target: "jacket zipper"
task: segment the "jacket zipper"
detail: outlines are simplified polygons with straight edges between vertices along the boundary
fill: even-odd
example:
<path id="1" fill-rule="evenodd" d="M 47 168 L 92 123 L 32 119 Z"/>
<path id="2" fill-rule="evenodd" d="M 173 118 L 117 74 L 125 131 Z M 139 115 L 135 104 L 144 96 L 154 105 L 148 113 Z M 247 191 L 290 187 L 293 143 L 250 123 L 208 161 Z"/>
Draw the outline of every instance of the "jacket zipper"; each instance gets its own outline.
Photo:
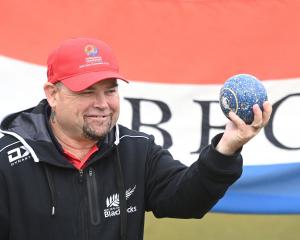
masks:
<path id="1" fill-rule="evenodd" d="M 83 171 L 81 168 L 79 171 L 79 183 L 83 183 Z"/>
<path id="2" fill-rule="evenodd" d="M 99 208 L 99 203 L 98 194 L 97 183 L 94 169 L 93 168 L 89 168 L 89 171 L 87 181 L 88 198 L 89 206 L 90 220 L 93 225 L 98 225 L 101 221 L 100 211 Z"/>
<path id="3" fill-rule="evenodd" d="M 79 238 L 80 240 L 84 240 L 88 239 L 87 236 L 86 216 L 85 211 L 86 213 L 85 206 L 85 200 L 84 187 L 83 182 L 84 184 L 84 172 L 81 168 L 79 171 L 79 187 L 80 201 L 79 212 L 80 210 L 79 217 L 79 225 L 80 223 L 79 232 Z"/>

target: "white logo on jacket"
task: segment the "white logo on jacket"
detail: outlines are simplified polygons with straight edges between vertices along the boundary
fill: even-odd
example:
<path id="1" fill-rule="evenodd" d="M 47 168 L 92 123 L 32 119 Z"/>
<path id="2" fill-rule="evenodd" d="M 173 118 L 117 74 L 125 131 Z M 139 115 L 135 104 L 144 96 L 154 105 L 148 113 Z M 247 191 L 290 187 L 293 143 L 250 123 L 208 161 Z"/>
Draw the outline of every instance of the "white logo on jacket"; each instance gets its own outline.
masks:
<path id="1" fill-rule="evenodd" d="M 105 218 L 107 218 L 120 215 L 120 200 L 119 195 L 117 192 L 116 194 L 112 194 L 112 195 L 106 198 L 106 204 L 107 208 L 105 209 L 104 210 L 104 214 Z M 126 190 L 126 200 L 128 200 L 130 196 L 132 196 L 136 188 L 136 184 L 133 188 L 130 188 Z M 127 208 L 127 213 L 132 213 L 137 211 L 137 207 L 135 206 L 131 206 Z"/>
<path id="2" fill-rule="evenodd" d="M 23 146 L 19 147 L 18 147 L 7 152 L 9 163 L 10 161 L 11 166 L 13 166 L 22 162 L 30 158 L 31 156 L 28 150 Z"/>

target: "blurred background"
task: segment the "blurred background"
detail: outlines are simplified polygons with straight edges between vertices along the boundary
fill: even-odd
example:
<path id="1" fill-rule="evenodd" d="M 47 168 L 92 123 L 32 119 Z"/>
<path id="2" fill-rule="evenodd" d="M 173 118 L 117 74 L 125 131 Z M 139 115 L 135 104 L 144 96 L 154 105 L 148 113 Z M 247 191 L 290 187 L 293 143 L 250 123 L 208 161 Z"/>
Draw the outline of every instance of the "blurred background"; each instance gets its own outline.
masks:
<path id="1" fill-rule="evenodd" d="M 174 157 L 189 165 L 197 159 L 198 154 L 214 135 L 223 130 L 227 120 L 220 110 L 219 101 L 219 91 L 226 79 L 236 74 L 243 73 L 252 74 L 262 81 L 267 90 L 269 100 L 273 106 L 273 113 L 268 127 L 243 149 L 244 163 L 244 171 L 241 179 L 232 186 L 221 201 L 202 220 L 155 219 L 151 213 L 146 213 L 145 240 L 168 239 L 286 239 L 298 239 L 299 230 L 300 196 L 300 143 L 299 139 L 300 129 L 300 43 L 299 25 L 300 21 L 300 1 L 296 0 L 129 0 L 54 0 L 50 1 L 24 0 L 1 0 L 0 5 L 0 77 L 1 81 L 0 110 L 0 119 L 10 113 L 34 106 L 44 97 L 42 87 L 46 79 L 46 62 L 48 54 L 64 39 L 79 37 L 94 37 L 107 42 L 113 49 L 119 61 L 121 73 L 130 80 L 130 84 L 120 84 L 122 105 L 120 123 L 134 129 L 153 134 L 157 142 L 170 150 Z"/>

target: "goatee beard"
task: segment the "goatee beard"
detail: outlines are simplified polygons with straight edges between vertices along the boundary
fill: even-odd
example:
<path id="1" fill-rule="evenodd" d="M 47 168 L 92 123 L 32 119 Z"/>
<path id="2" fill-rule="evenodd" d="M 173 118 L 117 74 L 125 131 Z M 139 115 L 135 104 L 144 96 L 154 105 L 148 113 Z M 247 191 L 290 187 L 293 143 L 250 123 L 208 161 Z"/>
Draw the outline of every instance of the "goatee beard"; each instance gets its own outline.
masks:
<path id="1" fill-rule="evenodd" d="M 111 128 L 111 123 L 110 121 L 109 126 L 106 130 L 106 131 L 101 134 L 101 135 L 95 131 L 87 125 L 85 124 L 83 127 L 83 133 L 84 137 L 85 137 L 91 140 L 95 141 L 99 141 L 103 140 L 103 138 L 107 135 Z"/>

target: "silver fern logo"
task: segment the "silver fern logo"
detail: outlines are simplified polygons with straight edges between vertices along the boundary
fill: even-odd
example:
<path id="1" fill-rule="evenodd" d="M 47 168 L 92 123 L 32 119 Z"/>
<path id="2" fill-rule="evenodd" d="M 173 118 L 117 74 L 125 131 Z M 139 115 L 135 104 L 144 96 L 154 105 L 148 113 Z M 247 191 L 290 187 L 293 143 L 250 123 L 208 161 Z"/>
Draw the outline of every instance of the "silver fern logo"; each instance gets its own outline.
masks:
<path id="1" fill-rule="evenodd" d="M 120 203 L 119 196 L 119 194 L 115 193 L 117 194 L 114 194 L 109 197 L 107 197 L 106 202 L 106 206 L 109 207 L 118 207 Z M 134 192 L 136 188 L 136 185 L 132 188 L 127 189 L 125 194 L 126 196 L 126 200 L 128 200 L 128 199 Z"/>
<path id="2" fill-rule="evenodd" d="M 120 202 L 119 199 L 119 194 L 114 194 L 112 195 L 106 199 L 106 206 L 109 207 L 118 207 Z"/>
<path id="3" fill-rule="evenodd" d="M 106 198 L 106 204 L 107 208 L 105 209 L 104 210 L 104 214 L 105 218 L 111 217 L 115 216 L 120 215 L 120 198 L 118 193 L 116 193 Z M 125 193 L 126 199 L 127 200 L 132 196 L 135 191 L 136 187 L 136 185 L 132 188 L 127 189 Z M 137 207 L 135 206 L 131 206 L 127 208 L 127 213 L 132 213 L 137 211 Z"/>

